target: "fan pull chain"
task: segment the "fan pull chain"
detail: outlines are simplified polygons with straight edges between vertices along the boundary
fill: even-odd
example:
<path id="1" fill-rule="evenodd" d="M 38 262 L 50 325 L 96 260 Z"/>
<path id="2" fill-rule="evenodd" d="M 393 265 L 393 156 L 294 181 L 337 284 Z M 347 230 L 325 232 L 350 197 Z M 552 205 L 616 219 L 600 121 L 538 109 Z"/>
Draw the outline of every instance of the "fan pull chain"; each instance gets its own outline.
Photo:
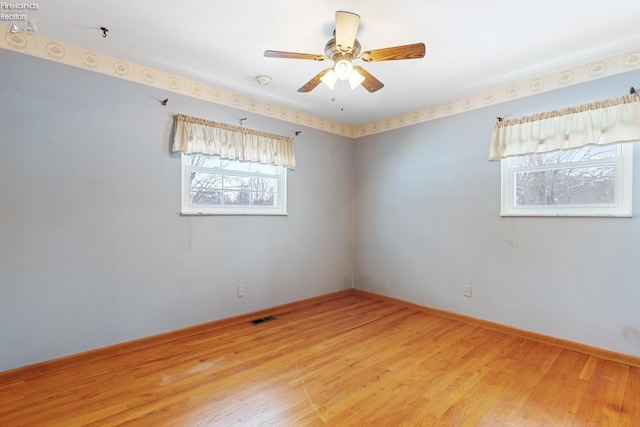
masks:
<path id="1" fill-rule="evenodd" d="M 336 84 L 332 90 L 332 96 L 331 101 L 334 102 L 336 101 L 336 88 L 338 85 Z M 344 111 L 344 106 L 342 106 L 341 108 L 340 106 L 340 111 Z"/>

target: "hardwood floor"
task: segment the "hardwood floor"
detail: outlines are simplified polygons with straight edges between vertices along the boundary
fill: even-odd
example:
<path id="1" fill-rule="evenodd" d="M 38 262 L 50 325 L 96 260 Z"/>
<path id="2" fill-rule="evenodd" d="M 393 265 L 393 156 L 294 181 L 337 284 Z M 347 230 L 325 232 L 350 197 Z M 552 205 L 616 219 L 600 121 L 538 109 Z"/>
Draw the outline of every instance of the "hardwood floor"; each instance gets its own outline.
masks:
<path id="1" fill-rule="evenodd" d="M 0 385 L 0 426 L 21 426 L 137 425 L 144 426 L 293 426 L 316 425 L 347 426 L 640 426 L 640 369 L 418 310 L 413 307 L 364 295 L 346 293 L 302 307 L 293 306 L 273 313 L 278 319 L 255 326 L 245 322 L 193 334 L 100 360 L 94 360 L 30 377 L 15 376 Z"/>

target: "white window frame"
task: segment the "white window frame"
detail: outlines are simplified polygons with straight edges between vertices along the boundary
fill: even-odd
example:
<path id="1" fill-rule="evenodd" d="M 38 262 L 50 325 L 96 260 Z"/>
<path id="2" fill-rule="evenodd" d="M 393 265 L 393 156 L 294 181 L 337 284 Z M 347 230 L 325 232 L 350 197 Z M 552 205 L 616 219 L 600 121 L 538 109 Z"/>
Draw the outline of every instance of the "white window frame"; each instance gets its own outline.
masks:
<path id="1" fill-rule="evenodd" d="M 221 168 L 214 168 L 198 166 L 193 166 L 184 159 L 189 155 L 181 154 L 182 173 L 181 196 L 181 215 L 287 215 L 287 168 L 280 166 L 274 166 L 278 172 L 277 174 L 268 174 L 251 172 L 237 171 Z M 215 173 L 223 173 L 227 175 L 274 178 L 277 186 L 276 192 L 277 198 L 276 205 L 272 207 L 268 206 L 258 206 L 250 205 L 246 206 L 238 205 L 197 205 L 190 202 L 191 181 L 190 176 L 192 171 L 201 171 Z M 223 161 L 238 162 L 237 160 L 225 160 Z"/>
<path id="2" fill-rule="evenodd" d="M 522 167 L 516 166 L 516 158 L 506 158 L 501 160 L 502 177 L 501 182 L 501 216 L 578 216 L 613 217 L 633 217 L 632 211 L 633 143 L 628 143 L 617 144 L 617 156 L 611 158 L 545 165 Z M 558 169 L 570 167 L 578 167 L 603 164 L 614 165 L 616 169 L 615 200 L 613 204 L 589 205 L 557 205 L 515 206 L 515 176 L 518 172 L 529 171 L 538 171 Z"/>

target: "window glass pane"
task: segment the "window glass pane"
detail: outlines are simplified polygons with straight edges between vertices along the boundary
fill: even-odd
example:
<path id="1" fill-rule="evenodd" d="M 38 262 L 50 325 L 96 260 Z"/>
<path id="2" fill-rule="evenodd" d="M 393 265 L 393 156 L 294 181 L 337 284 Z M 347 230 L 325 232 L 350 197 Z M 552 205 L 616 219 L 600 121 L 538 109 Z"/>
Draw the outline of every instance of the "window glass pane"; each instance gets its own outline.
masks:
<path id="1" fill-rule="evenodd" d="M 248 191 L 234 191 L 224 190 L 224 205 L 250 205 L 251 199 L 251 193 Z"/>
<path id="2" fill-rule="evenodd" d="M 185 163 L 194 166 L 213 168 L 220 168 L 220 158 L 215 156 L 193 155 L 185 155 L 184 158 Z"/>
<path id="3" fill-rule="evenodd" d="M 242 172 L 250 172 L 251 164 L 250 162 L 243 162 L 235 160 L 230 160 L 224 159 L 221 161 L 222 165 L 221 167 L 225 169 L 230 170 Z"/>
<path id="4" fill-rule="evenodd" d="M 585 146 L 577 149 L 556 151 L 548 153 L 526 155 L 514 158 L 514 167 L 520 167 L 557 164 L 561 163 L 576 162 L 588 160 L 611 158 L 617 156 L 617 145 L 606 145 L 604 146 Z"/>
<path id="5" fill-rule="evenodd" d="M 222 177 L 220 174 L 201 172 L 191 172 L 191 182 L 189 195 L 191 204 L 221 204 L 221 195 Z"/>
<path id="6" fill-rule="evenodd" d="M 247 176 L 242 176 L 228 175 L 224 174 L 224 188 L 228 190 L 249 190 L 250 188 L 251 177 Z"/>
<path id="7" fill-rule="evenodd" d="M 563 168 L 539 171 L 519 172 L 515 173 L 515 202 L 516 206 L 564 205 L 614 204 L 615 200 L 615 165 L 599 165 L 589 167 Z"/>
<path id="8" fill-rule="evenodd" d="M 194 205 L 220 205 L 222 202 L 222 190 L 196 191 L 193 188 L 190 194 L 190 203 Z"/>
<path id="9" fill-rule="evenodd" d="M 253 177 L 252 182 L 252 187 L 253 191 L 273 192 L 276 191 L 277 181 L 275 178 Z"/>
<path id="10" fill-rule="evenodd" d="M 264 192 L 253 192 L 252 204 L 258 206 L 276 206 L 276 198 L 274 193 Z"/>
<path id="11" fill-rule="evenodd" d="M 190 155 L 182 155 L 183 173 L 183 187 L 181 213 L 202 215 L 211 214 L 226 214 L 275 215 L 286 214 L 286 169 L 281 167 L 250 162 L 222 159 L 216 156 Z"/>
<path id="12" fill-rule="evenodd" d="M 271 164 L 252 163 L 254 164 L 251 164 L 251 172 L 255 173 L 271 175 L 277 175 L 279 172 L 279 167 Z"/>

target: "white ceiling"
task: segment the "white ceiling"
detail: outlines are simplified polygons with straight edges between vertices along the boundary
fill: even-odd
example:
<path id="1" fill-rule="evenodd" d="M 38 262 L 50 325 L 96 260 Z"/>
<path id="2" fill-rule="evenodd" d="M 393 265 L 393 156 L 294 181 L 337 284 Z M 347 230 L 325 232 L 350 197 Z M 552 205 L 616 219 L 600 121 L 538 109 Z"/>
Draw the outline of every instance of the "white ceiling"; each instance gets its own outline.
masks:
<path id="1" fill-rule="evenodd" d="M 39 35 L 195 80 L 344 124 L 358 125 L 457 99 L 495 87 L 499 87 L 640 48 L 640 0 L 539 0 L 535 1 L 467 0 L 355 0 L 351 1 L 249 0 L 118 0 L 102 1 L 70 0 L 41 0 L 37 11 L 28 11 L 29 19 L 35 19 Z M 268 49 L 323 55 L 325 43 L 333 36 L 335 10 L 354 12 L 362 16 L 358 35 L 363 51 L 418 42 L 426 43 L 427 53 L 424 59 L 358 63 L 386 85 L 378 92 L 370 93 L 360 86 L 354 90 L 338 87 L 335 93 L 323 84 L 308 94 L 296 90 L 329 64 L 305 60 L 265 58 L 262 53 Z M 271 75 L 272 81 L 269 86 L 259 86 L 254 79 L 261 74 Z M 102 38 L 101 26 L 109 29 L 107 37 Z"/>

